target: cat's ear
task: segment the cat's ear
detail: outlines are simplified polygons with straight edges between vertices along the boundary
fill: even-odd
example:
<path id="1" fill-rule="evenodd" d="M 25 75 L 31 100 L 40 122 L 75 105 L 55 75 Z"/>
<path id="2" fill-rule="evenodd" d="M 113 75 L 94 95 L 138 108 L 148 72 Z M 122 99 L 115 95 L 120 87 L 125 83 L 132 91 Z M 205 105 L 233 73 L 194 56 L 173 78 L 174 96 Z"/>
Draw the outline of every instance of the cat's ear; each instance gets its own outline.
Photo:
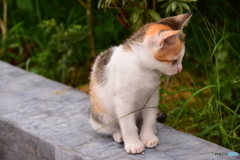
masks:
<path id="1" fill-rule="evenodd" d="M 165 18 L 159 21 L 159 23 L 165 24 L 170 26 L 172 29 L 177 30 L 183 29 L 188 23 L 193 14 L 192 12 L 188 12 L 188 13 L 183 14 L 171 17 Z"/>
<path id="2" fill-rule="evenodd" d="M 170 45 L 175 42 L 177 38 L 177 34 L 178 34 L 182 31 L 180 30 L 162 30 L 164 31 L 160 31 L 158 34 L 158 41 L 157 39 L 158 43 L 157 46 L 161 48 L 165 45 Z"/>
<path id="3" fill-rule="evenodd" d="M 187 26 L 188 23 L 193 14 L 194 13 L 191 12 L 183 14 L 173 17 L 178 24 L 180 25 L 178 26 L 182 28 L 181 29 L 186 26 Z"/>
<path id="4" fill-rule="evenodd" d="M 178 37 L 178 34 L 182 31 L 180 30 L 163 30 L 153 36 L 147 38 L 147 44 L 148 44 L 150 48 L 154 48 L 158 50 L 164 47 L 170 46 L 175 43 Z"/>

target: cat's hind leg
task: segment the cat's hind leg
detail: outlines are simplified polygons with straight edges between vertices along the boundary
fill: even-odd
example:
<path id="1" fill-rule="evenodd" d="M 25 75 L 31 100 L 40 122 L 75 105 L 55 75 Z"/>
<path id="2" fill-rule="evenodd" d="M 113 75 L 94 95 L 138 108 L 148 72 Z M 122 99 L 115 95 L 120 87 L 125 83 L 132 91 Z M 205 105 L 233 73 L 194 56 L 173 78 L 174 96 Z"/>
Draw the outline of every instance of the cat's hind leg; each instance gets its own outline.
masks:
<path id="1" fill-rule="evenodd" d="M 110 118 L 105 116 L 105 118 L 99 114 L 94 113 L 90 113 L 90 123 L 94 130 L 98 132 L 99 133 L 106 135 L 111 135 L 116 142 L 118 143 L 122 143 L 123 141 L 122 135 L 118 122 L 113 122 L 116 120 L 112 117 Z"/>

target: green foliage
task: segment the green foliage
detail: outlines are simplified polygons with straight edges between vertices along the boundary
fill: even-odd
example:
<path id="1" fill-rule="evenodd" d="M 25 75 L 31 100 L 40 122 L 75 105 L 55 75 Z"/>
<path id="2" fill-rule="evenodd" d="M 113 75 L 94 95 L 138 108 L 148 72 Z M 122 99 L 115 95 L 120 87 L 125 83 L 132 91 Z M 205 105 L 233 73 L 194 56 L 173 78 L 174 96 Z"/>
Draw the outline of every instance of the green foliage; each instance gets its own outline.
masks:
<path id="1" fill-rule="evenodd" d="M 166 14 L 167 16 L 171 15 L 171 12 L 174 12 L 178 14 L 182 14 L 184 10 L 189 11 L 191 11 L 190 6 L 189 7 L 188 3 L 195 2 L 198 0 L 156 0 L 159 2 L 167 1 L 163 3 L 161 7 L 162 8 L 166 10 Z"/>
<path id="2" fill-rule="evenodd" d="M 79 25 L 72 25 L 65 29 L 63 24 L 57 24 L 55 19 L 50 20 L 44 20 L 39 26 L 39 30 L 43 31 L 44 36 L 47 37 L 48 41 L 41 50 L 41 51 L 30 58 L 28 62 L 28 68 L 32 71 L 40 74 L 44 74 L 45 76 L 56 80 L 60 80 L 61 82 L 66 83 L 71 82 L 71 85 L 75 86 L 79 83 L 80 79 L 84 82 L 88 80 L 84 79 L 86 75 L 82 74 L 83 68 L 86 67 L 89 56 L 89 51 L 83 46 L 87 46 L 87 30 L 85 26 Z M 71 75 L 80 75 L 77 77 L 71 77 Z M 74 80 L 74 84 L 70 79 L 74 79 L 74 78 L 79 80 Z M 83 47 L 78 47 L 80 43 Z M 48 69 L 51 68 L 51 70 Z"/>
<path id="3" fill-rule="evenodd" d="M 198 0 L 159 0 L 155 1 L 139 0 L 123 0 L 119 1 L 113 0 L 100 0 L 98 4 L 99 9 L 100 8 L 113 8 L 119 10 L 119 12 L 122 12 L 122 10 L 127 10 L 129 14 L 130 12 L 130 17 L 128 20 L 126 16 L 121 15 L 124 21 L 130 25 L 131 27 L 130 29 L 134 30 L 138 28 L 143 24 L 147 22 L 156 21 L 160 20 L 161 18 L 161 13 L 165 18 L 165 16 L 169 16 L 174 13 L 178 14 L 182 14 L 182 13 L 187 11 L 191 11 L 189 5 L 191 2 L 195 2 Z"/>
<path id="4" fill-rule="evenodd" d="M 159 14 L 155 11 L 151 9 L 148 9 L 148 14 L 150 14 L 150 15 L 155 21 L 159 21 L 161 18 Z"/>
<path id="5" fill-rule="evenodd" d="M 63 1 L 35 1 L 23 0 L 21 5 L 18 1 L 14 1 L 8 0 L 8 9 L 13 11 L 8 13 L 8 28 L 7 39 L 4 43 L 1 41 L 1 47 L 0 58 L 12 64 L 17 65 L 28 70 L 47 77 L 67 84 L 73 86 L 78 86 L 88 82 L 89 78 L 89 72 L 93 59 L 90 59 L 90 55 L 91 49 L 89 43 L 89 30 L 85 13 L 87 12 L 83 9 L 76 0 L 75 4 Z M 121 37 L 126 35 L 127 31 L 122 32 L 122 27 L 117 24 L 113 17 L 115 17 L 111 11 L 107 12 L 94 12 L 94 20 L 97 46 L 98 52 L 120 42 Z M 112 17 L 109 21 L 106 21 L 106 16 Z M 106 34 L 114 34 L 106 39 Z"/>
<path id="6" fill-rule="evenodd" d="M 233 83 L 238 84 L 236 83 L 240 83 L 240 77 L 237 75 L 235 79 L 234 78 Z"/>

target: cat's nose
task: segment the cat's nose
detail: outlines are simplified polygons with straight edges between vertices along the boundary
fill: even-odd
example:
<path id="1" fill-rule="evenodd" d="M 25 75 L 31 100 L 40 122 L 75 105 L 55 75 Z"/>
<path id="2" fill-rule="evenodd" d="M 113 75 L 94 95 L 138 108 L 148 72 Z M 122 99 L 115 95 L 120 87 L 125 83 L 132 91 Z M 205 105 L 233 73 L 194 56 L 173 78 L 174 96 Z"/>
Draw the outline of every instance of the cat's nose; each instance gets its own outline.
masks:
<path id="1" fill-rule="evenodd" d="M 182 70 L 182 66 L 178 66 L 178 69 L 177 70 L 179 74 Z"/>

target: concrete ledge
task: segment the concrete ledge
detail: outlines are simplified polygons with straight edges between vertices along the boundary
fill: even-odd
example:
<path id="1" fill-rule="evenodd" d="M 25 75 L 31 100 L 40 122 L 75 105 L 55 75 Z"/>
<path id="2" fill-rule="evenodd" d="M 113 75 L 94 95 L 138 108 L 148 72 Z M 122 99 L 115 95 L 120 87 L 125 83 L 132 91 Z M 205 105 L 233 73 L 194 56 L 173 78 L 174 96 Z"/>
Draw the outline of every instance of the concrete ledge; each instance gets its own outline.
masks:
<path id="1" fill-rule="evenodd" d="M 95 133 L 90 126 L 88 122 L 88 115 L 90 103 L 87 95 L 79 91 L 72 88 L 37 75 L 30 73 L 1 61 L 0 62 L 0 160 L 78 160 L 82 159 L 86 160 L 127 159 L 136 160 L 147 159 L 151 160 L 158 159 L 164 160 L 187 159 L 191 160 L 196 159 L 229 159 L 234 160 L 240 158 L 240 156 L 236 157 L 231 157 L 221 156 L 211 157 L 209 152 L 233 152 L 230 150 L 185 133 L 176 130 L 161 124 L 157 124 L 158 136 L 160 139 L 160 145 L 153 149 L 146 149 L 144 154 L 136 155 L 131 155 L 126 153 L 122 144 L 117 144 L 109 137 L 105 137 Z"/>

